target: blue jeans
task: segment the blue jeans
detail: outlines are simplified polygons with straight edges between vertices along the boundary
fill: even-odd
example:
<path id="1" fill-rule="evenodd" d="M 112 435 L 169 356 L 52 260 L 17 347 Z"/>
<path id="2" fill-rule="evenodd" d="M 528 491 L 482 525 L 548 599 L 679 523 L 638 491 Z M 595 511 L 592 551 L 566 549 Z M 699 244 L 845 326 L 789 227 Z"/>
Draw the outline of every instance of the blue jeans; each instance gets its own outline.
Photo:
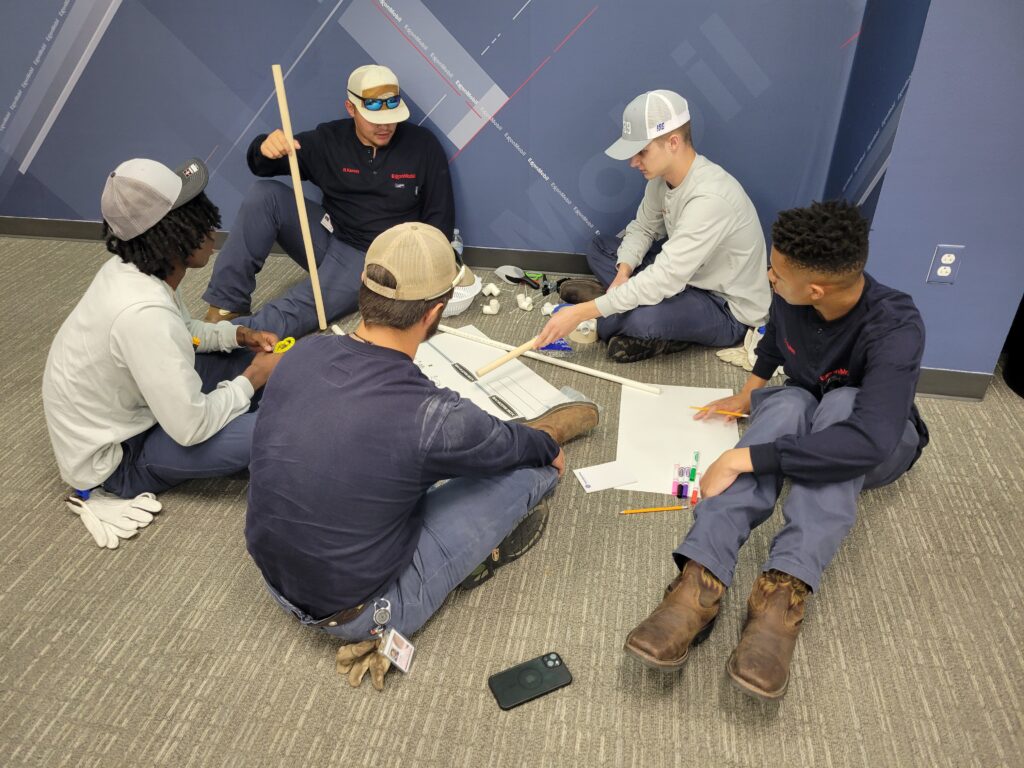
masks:
<path id="1" fill-rule="evenodd" d="M 607 340 L 615 335 L 685 341 L 715 347 L 733 346 L 742 342 L 747 330 L 746 326 L 734 318 L 724 299 L 710 292 L 688 285 L 681 293 L 667 298 L 655 305 L 638 307 L 629 311 L 598 319 L 597 326 L 599 338 Z M 606 288 L 616 277 L 617 250 L 622 240 L 616 237 L 601 235 L 591 241 L 586 254 L 590 270 Z M 659 243 L 652 247 L 633 274 L 637 274 L 652 264 L 660 250 Z"/>
<path id="2" fill-rule="evenodd" d="M 123 457 L 115 472 L 101 485 L 105 490 L 123 498 L 131 498 L 143 492 L 159 493 L 190 479 L 226 476 L 248 468 L 251 450 L 252 434 L 257 414 L 250 412 L 237 417 L 204 442 L 191 446 L 183 446 L 174 441 L 158 424 L 122 443 Z M 243 372 L 253 358 L 253 353 L 246 349 L 237 349 L 230 353 L 197 353 L 195 367 L 203 382 L 202 391 L 208 394 L 222 381 L 232 379 Z M 259 398 L 258 394 L 253 400 L 254 407 Z"/>
<path id="3" fill-rule="evenodd" d="M 843 482 L 815 483 L 793 480 L 783 509 L 784 525 L 773 541 L 769 559 L 762 570 L 776 569 L 800 579 L 816 592 L 823 572 L 856 520 L 857 500 L 860 491 L 890 484 L 906 471 L 914 461 L 920 438 L 913 423 L 908 419 L 900 442 L 888 459 L 864 475 Z M 694 524 L 674 554 L 678 566 L 691 558 L 707 568 L 728 587 L 732 579 L 739 549 L 755 528 L 770 518 L 783 484 L 783 475 L 744 473 L 721 495 L 700 501 L 694 510 Z M 755 390 L 752 399 L 751 424 L 737 447 L 771 442 L 782 435 L 814 433 L 849 417 L 859 390 L 849 386 L 827 393 L 819 403 L 808 391 L 792 385 Z"/>
<path id="4" fill-rule="evenodd" d="M 549 466 L 540 468 L 522 468 L 496 476 L 480 478 L 456 478 L 427 490 L 422 532 L 411 562 L 392 585 L 381 594 L 366 596 L 370 606 L 351 622 L 334 627 L 319 627 L 324 631 L 347 642 L 357 642 L 371 638 L 373 601 L 382 598 L 389 600 L 392 617 L 388 625 L 408 637 L 420 629 L 441 606 L 450 592 L 463 581 L 545 496 L 553 490 L 558 480 L 557 471 Z M 267 583 L 267 588 L 280 605 L 304 624 L 313 624 L 318 620 L 293 605 Z"/>
<path id="5" fill-rule="evenodd" d="M 308 269 L 293 189 L 275 180 L 259 180 L 250 187 L 242 203 L 230 234 L 215 262 L 210 282 L 203 298 L 213 306 L 245 314 L 249 312 L 257 274 L 262 268 L 276 239 L 300 268 Z M 306 209 L 326 318 L 332 320 L 355 311 L 365 253 L 337 239 L 321 223 L 324 213 L 323 207 L 306 200 Z M 265 304 L 257 312 L 234 321 L 255 329 L 271 331 L 281 338 L 289 336 L 299 337 L 319 328 L 311 282 L 305 279 L 283 295 Z"/>

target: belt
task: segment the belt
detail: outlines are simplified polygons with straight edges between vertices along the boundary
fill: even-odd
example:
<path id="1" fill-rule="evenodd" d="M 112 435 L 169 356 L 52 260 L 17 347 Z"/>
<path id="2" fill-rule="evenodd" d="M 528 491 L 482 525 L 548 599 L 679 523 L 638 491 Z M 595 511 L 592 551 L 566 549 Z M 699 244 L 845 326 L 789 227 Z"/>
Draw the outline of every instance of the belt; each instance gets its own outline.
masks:
<path id="1" fill-rule="evenodd" d="M 352 608 L 346 609 L 313 623 L 311 626 L 318 627 L 333 627 L 350 622 L 362 614 L 371 603 L 365 602 Z"/>

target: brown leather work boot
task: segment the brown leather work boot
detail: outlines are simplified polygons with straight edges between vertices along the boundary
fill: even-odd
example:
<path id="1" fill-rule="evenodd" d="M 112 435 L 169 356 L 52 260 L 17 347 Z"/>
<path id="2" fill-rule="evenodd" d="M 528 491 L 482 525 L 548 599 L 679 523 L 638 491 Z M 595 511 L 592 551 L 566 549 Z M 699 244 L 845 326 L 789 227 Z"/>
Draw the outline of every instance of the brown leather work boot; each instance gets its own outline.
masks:
<path id="1" fill-rule="evenodd" d="M 216 323 L 225 320 L 232 320 L 241 316 L 242 314 L 210 305 L 203 321 L 209 323 Z"/>
<path id="2" fill-rule="evenodd" d="M 558 282 L 559 297 L 564 303 L 575 304 L 588 302 L 604 295 L 605 289 L 597 280 L 590 278 L 566 278 Z"/>
<path id="3" fill-rule="evenodd" d="M 599 423 L 599 413 L 596 404 L 589 402 L 572 401 L 558 404 L 536 418 L 523 422 L 527 426 L 547 432 L 560 445 L 593 429 Z"/>
<path id="4" fill-rule="evenodd" d="M 635 657 L 648 667 L 664 671 L 675 671 L 687 662 L 690 648 L 698 645 L 705 640 L 713 628 L 725 589 L 724 584 L 696 561 L 688 560 L 680 574 L 667 586 L 664 598 L 656 609 L 628 634 L 624 647 L 625 652 Z"/>
<path id="5" fill-rule="evenodd" d="M 788 687 L 790 664 L 804 615 L 808 586 L 797 578 L 779 571 L 773 570 L 761 574 L 755 582 L 748 601 L 748 613 L 740 641 L 727 662 L 727 671 L 734 684 L 744 693 L 768 701 L 780 700 Z"/>

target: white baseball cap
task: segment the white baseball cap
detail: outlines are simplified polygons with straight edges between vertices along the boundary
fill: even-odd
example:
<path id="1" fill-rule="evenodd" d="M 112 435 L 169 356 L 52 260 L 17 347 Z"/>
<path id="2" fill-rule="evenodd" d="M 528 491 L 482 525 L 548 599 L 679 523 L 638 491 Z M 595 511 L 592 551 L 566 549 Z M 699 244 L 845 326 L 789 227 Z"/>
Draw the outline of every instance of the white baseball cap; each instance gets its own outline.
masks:
<path id="1" fill-rule="evenodd" d="M 203 161 L 196 158 L 187 161 L 175 171 L 154 160 L 137 158 L 123 162 L 108 176 L 101 197 L 101 214 L 113 233 L 121 240 L 129 240 L 141 234 L 159 222 L 166 214 L 193 199 L 204 190 L 210 176 Z"/>
<path id="2" fill-rule="evenodd" d="M 654 90 L 639 95 L 628 104 L 624 110 L 621 138 L 605 150 L 607 155 L 618 160 L 628 160 L 642 150 L 653 140 L 689 122 L 690 116 L 687 101 L 677 93 L 667 90 Z"/>
<path id="3" fill-rule="evenodd" d="M 397 77 L 392 70 L 385 66 L 373 64 L 359 67 L 352 72 L 349 78 L 347 89 L 351 100 L 362 117 L 375 124 L 391 124 L 407 120 L 410 114 L 407 106 L 400 96 L 400 91 Z M 364 101 L 376 102 L 379 106 L 373 110 L 366 107 Z M 397 105 L 389 109 L 387 103 L 389 99 L 397 99 Z"/>

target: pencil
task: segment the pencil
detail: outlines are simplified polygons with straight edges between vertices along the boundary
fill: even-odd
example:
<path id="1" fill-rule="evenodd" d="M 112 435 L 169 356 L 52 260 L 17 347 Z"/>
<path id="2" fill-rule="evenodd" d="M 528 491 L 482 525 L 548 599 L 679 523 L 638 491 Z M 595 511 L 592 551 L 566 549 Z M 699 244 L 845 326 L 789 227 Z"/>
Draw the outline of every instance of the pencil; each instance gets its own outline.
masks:
<path id="1" fill-rule="evenodd" d="M 715 409 L 713 413 L 731 416 L 738 418 L 748 418 L 749 414 Z M 691 409 L 701 411 L 713 410 L 707 407 L 689 406 Z"/>
<path id="2" fill-rule="evenodd" d="M 643 508 L 622 510 L 619 514 L 633 514 L 666 511 L 677 511 L 686 508 L 682 506 L 665 506 L 663 507 Z"/>

